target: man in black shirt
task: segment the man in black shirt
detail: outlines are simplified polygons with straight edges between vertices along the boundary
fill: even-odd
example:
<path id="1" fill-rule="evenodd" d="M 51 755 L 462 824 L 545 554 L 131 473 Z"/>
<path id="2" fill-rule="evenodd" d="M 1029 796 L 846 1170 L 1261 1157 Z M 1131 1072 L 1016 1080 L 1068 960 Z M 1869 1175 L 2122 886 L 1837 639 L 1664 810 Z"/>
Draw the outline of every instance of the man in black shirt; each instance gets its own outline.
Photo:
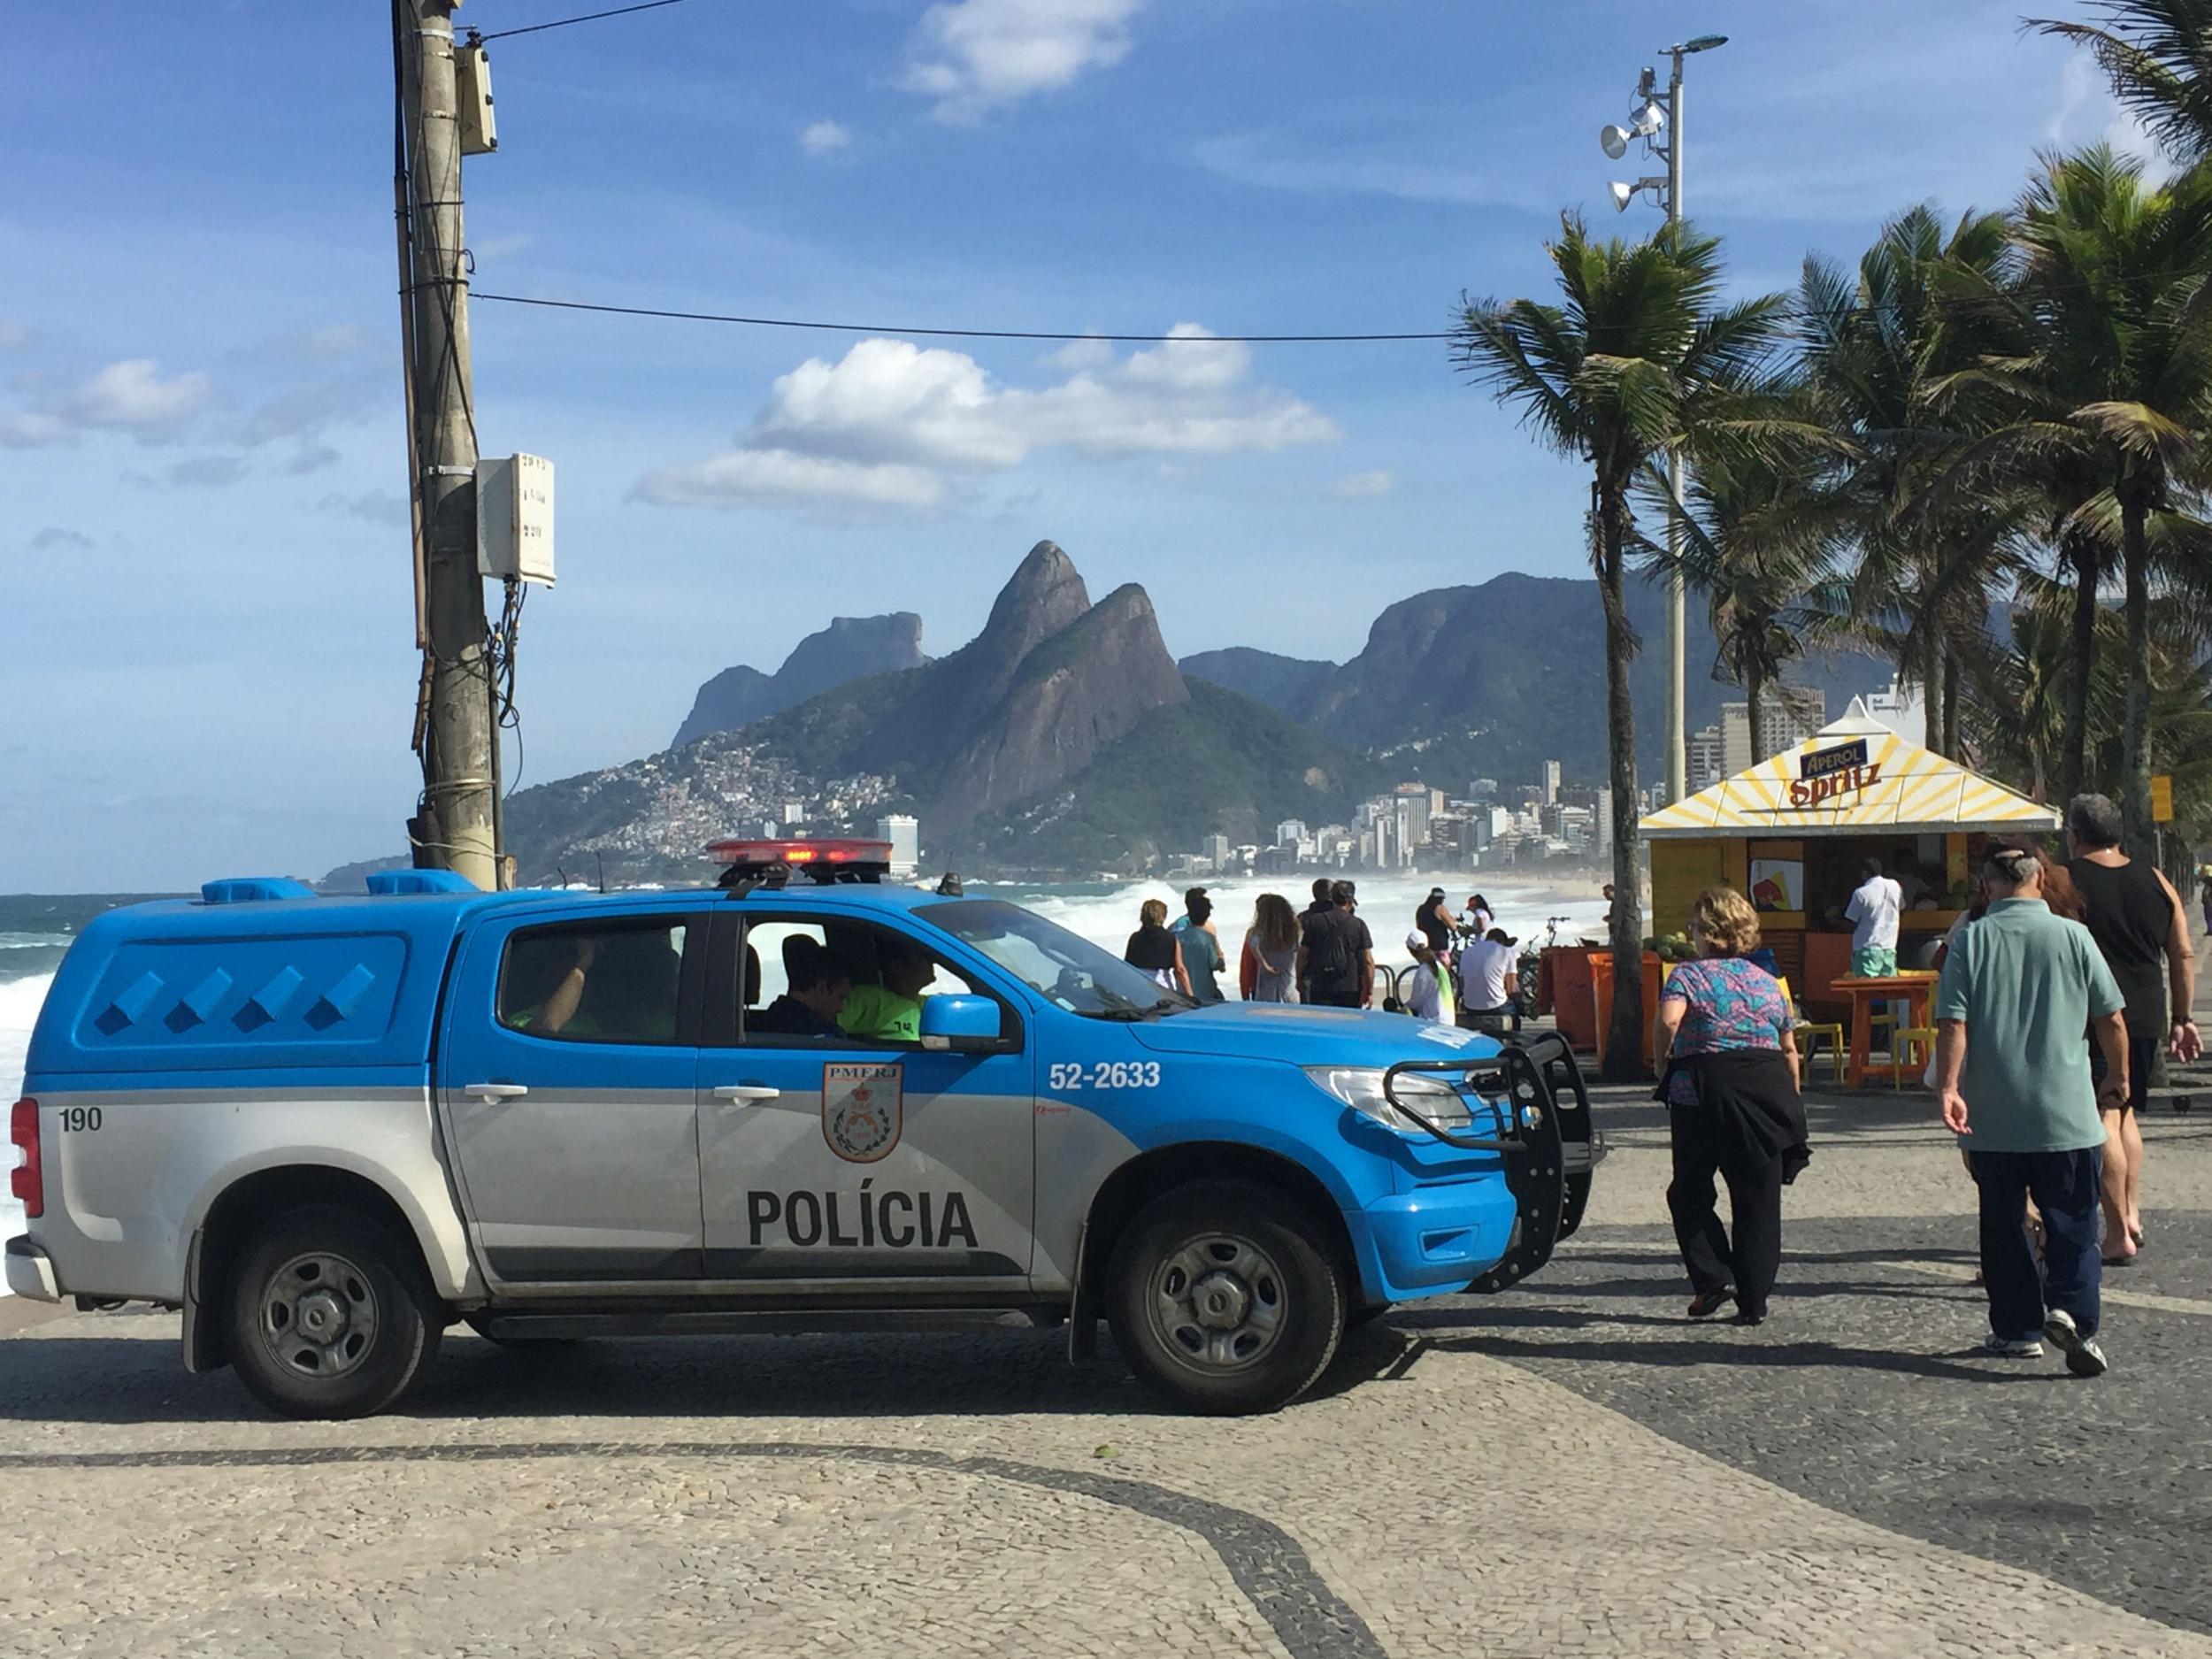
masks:
<path id="1" fill-rule="evenodd" d="M 779 1035 L 847 1042 L 851 1041 L 837 1023 L 851 989 L 850 978 L 826 949 L 804 935 L 794 935 L 786 941 L 783 953 L 788 988 L 758 1014 L 747 1017 L 746 1035 Z"/>
<path id="2" fill-rule="evenodd" d="M 1363 1009 L 1371 1005 L 1373 981 L 1372 941 L 1367 926 L 1355 913 L 1356 902 L 1354 883 L 1340 879 L 1330 886 L 1331 909 L 1306 913 L 1297 961 L 1298 974 L 1308 1004 Z"/>

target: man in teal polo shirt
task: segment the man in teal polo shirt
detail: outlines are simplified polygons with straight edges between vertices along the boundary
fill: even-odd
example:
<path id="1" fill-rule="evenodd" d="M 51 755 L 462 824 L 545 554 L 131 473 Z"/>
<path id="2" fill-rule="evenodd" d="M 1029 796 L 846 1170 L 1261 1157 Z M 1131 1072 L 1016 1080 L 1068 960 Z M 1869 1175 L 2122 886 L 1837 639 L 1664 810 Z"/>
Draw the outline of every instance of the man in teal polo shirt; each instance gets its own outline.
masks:
<path id="1" fill-rule="evenodd" d="M 1947 958 L 1936 997 L 1939 1092 L 1943 1122 L 1962 1138 L 1978 1190 L 1980 1256 L 1990 1310 L 1989 1352 L 2006 1357 L 2039 1357 L 2042 1337 L 2057 1344 L 2076 1375 L 2100 1376 L 2108 1364 L 2095 1340 L 2100 1311 L 2100 1181 L 2105 1135 L 2084 1031 L 2092 1032 L 2104 1058 L 2103 1094 L 2124 1100 L 2128 1068 L 2121 993 L 2087 928 L 2054 916 L 2041 897 L 2041 868 L 2032 851 L 1998 846 L 1988 854 L 1983 877 L 1991 902 L 1984 917 L 1962 929 Z M 2046 1233 L 2041 1278 L 2024 1226 L 2024 1201 L 2032 1194 L 2041 1213 Z"/>

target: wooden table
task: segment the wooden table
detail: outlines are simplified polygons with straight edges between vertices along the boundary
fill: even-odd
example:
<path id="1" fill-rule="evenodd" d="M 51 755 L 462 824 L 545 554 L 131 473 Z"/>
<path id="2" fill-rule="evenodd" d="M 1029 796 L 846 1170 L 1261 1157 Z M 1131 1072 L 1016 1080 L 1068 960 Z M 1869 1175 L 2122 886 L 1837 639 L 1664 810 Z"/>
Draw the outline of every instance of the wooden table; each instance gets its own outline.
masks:
<path id="1" fill-rule="evenodd" d="M 1832 990 L 1849 997 L 1852 1006 L 1850 1048 L 1845 1080 L 1853 1087 L 1863 1087 L 1870 1052 L 1873 1004 L 1878 1002 L 1904 1002 L 1908 1006 L 1908 1017 L 1893 1028 L 1892 1044 L 1897 1041 L 1893 1032 L 1901 1026 L 1925 1028 L 1937 978 L 1934 973 L 1916 972 L 1879 977 L 1843 976 L 1832 981 Z"/>

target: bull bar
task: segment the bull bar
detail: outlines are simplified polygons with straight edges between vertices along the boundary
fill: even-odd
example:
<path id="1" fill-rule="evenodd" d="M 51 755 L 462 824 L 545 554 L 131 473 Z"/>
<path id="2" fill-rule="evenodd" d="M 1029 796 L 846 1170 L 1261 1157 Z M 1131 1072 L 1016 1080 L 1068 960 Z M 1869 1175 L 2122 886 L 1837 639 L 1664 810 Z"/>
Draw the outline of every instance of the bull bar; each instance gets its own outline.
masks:
<path id="1" fill-rule="evenodd" d="M 1437 1141 L 1457 1150 L 1502 1154 L 1506 1182 L 1516 1202 L 1516 1225 L 1504 1256 L 1467 1286 L 1470 1292 L 1492 1294 L 1543 1267 L 1562 1239 L 1571 1236 L 1580 1225 L 1595 1166 L 1606 1153 L 1603 1139 L 1595 1128 L 1586 1083 L 1569 1042 L 1557 1032 L 1542 1032 L 1506 1041 L 1497 1055 L 1471 1059 L 1408 1060 L 1389 1066 L 1382 1080 L 1383 1096 L 1398 1113 Z M 1466 1135 L 1439 1123 L 1400 1096 L 1396 1086 L 1402 1076 L 1417 1075 L 1456 1078 L 1455 1092 L 1478 1117 L 1486 1111 L 1495 1133 Z"/>

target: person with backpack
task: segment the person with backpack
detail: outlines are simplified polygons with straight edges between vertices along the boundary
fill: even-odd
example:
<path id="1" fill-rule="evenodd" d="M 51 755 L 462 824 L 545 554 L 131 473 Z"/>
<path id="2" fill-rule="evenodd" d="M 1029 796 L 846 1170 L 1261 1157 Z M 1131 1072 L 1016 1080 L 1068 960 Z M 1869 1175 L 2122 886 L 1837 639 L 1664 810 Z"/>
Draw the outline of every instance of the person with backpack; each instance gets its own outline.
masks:
<path id="1" fill-rule="evenodd" d="M 1331 909 L 1318 913 L 1308 912 L 1298 956 L 1298 974 L 1307 1003 L 1323 1007 L 1366 1008 L 1371 1005 L 1373 984 L 1373 946 L 1367 925 L 1356 916 L 1356 886 L 1348 880 L 1337 880 L 1330 887 Z"/>

